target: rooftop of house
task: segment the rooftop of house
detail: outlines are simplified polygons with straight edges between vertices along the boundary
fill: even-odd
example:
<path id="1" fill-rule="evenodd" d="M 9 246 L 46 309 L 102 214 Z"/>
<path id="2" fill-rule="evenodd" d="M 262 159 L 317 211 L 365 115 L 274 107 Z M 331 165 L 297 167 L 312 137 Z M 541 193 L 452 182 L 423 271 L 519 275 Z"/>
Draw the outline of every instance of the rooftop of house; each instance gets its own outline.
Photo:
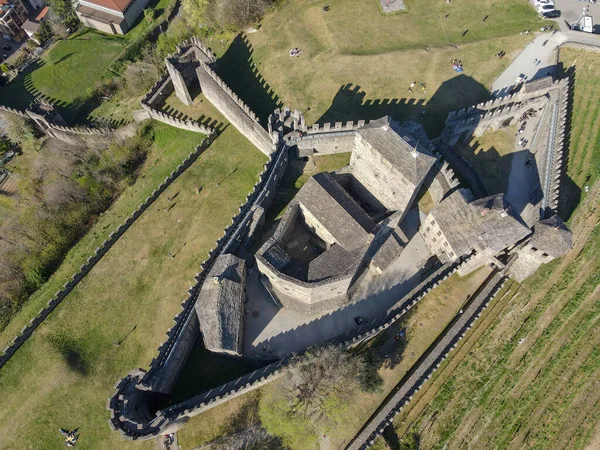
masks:
<path id="1" fill-rule="evenodd" d="M 241 350 L 240 346 L 242 325 L 244 313 L 245 287 L 245 261 L 231 254 L 222 254 L 216 260 L 201 288 L 196 306 L 202 335 L 206 348 L 213 351 L 220 351 L 239 354 Z"/>
<path id="2" fill-rule="evenodd" d="M 531 232 L 506 199 L 503 194 L 494 195 L 473 201 L 471 191 L 461 189 L 452 193 L 431 211 L 431 217 L 436 221 L 452 249 L 458 255 L 466 254 L 473 249 L 483 250 L 488 249 L 498 252 L 528 236 Z"/>
<path id="3" fill-rule="evenodd" d="M 120 12 L 124 12 L 127 8 L 134 0 L 82 0 L 87 4 L 93 5 L 101 7 Z"/>
<path id="4" fill-rule="evenodd" d="M 370 241 L 370 233 L 376 224 L 350 195 L 340 186 L 329 173 L 320 173 L 310 178 L 300 190 L 294 200 L 299 203 L 330 233 L 339 245 L 349 252 L 363 247 Z"/>
<path id="5" fill-rule="evenodd" d="M 550 218 L 540 221 L 533 226 L 533 235 L 529 243 L 533 247 L 546 253 L 555 258 L 563 255 L 571 249 L 573 242 L 573 236 L 571 231 L 562 220 L 559 216 L 555 214 Z"/>
<path id="6" fill-rule="evenodd" d="M 401 127 L 397 122 L 391 120 L 389 116 L 386 116 L 371 122 L 357 130 L 358 134 L 378 152 L 411 183 L 416 186 L 420 184 L 431 168 L 436 160 L 430 153 L 426 146 L 429 142 L 421 143 L 408 134 L 406 129 Z"/>

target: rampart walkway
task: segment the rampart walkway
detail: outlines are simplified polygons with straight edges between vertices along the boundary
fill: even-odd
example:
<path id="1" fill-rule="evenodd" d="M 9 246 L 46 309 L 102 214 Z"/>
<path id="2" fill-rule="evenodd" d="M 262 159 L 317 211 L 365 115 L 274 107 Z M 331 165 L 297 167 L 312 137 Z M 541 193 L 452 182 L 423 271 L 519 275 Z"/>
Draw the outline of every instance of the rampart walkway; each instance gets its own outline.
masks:
<path id="1" fill-rule="evenodd" d="M 411 371 L 400 382 L 384 402 L 369 420 L 358 434 L 346 448 L 346 450 L 362 450 L 370 447 L 378 435 L 382 434 L 383 430 L 391 423 L 393 419 L 411 399 L 424 383 L 430 378 L 432 373 L 438 368 L 451 350 L 455 348 L 457 343 L 464 335 L 502 286 L 505 280 L 505 274 L 496 272 L 490 276 L 478 293 L 464 309 L 462 313 L 457 316 L 415 365 Z"/>

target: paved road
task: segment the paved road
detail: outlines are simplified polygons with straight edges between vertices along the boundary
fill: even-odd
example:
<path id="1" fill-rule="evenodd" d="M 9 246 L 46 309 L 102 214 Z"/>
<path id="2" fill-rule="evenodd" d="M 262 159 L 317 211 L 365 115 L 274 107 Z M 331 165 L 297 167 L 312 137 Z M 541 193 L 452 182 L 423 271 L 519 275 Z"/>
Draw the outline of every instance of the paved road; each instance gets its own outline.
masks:
<path id="1" fill-rule="evenodd" d="M 592 45 L 600 47 L 600 36 L 581 32 L 569 31 L 560 31 L 555 33 L 545 33 L 541 34 L 534 39 L 496 80 L 492 86 L 492 90 L 495 96 L 499 97 L 507 94 L 519 76 L 524 77 L 526 81 L 529 81 L 541 78 L 549 74 L 554 75 L 556 68 L 556 60 L 555 51 L 558 46 L 568 41 Z M 535 62 L 540 59 L 540 64 Z"/>

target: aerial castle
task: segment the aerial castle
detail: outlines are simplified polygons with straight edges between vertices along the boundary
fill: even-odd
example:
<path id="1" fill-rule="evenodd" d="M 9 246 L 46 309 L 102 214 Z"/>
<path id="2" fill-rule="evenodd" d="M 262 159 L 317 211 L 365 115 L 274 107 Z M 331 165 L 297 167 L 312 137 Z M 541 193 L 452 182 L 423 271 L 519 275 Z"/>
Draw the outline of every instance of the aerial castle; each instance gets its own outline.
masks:
<path id="1" fill-rule="evenodd" d="M 266 124 L 261 124 L 256 115 L 217 75 L 215 55 L 196 39 L 184 42 L 165 62 L 168 70 L 143 100 L 139 118 L 150 117 L 187 129 L 197 124 L 174 121 L 160 112 L 160 105 L 173 91 L 184 104 L 191 104 L 190 86 L 197 84 L 205 97 L 269 159 L 255 187 L 200 269 L 178 316 L 148 370 L 136 369 L 118 382 L 108 404 L 110 426 L 128 439 L 146 439 L 180 428 L 189 418 L 282 376 L 290 359 L 286 356 L 244 376 L 188 400 L 156 411 L 153 399 L 170 394 L 196 337 L 200 336 L 209 351 L 236 356 L 244 355 L 248 267 L 255 262 L 262 284 L 279 306 L 316 318 L 356 302 L 355 292 L 369 280 L 376 279 L 400 261 L 411 260 L 407 249 L 417 241 L 431 263 L 430 270 L 415 270 L 418 281 L 390 314 L 385 311 L 371 324 L 332 338 L 329 342 L 348 347 L 374 336 L 395 321 L 430 290 L 456 271 L 463 275 L 487 264 L 521 281 L 542 265 L 563 254 L 571 248 L 572 234 L 555 212 L 560 177 L 567 82 L 547 80 L 526 85 L 515 95 L 451 114 L 441 138 L 430 142 L 421 125 L 414 122 L 399 123 L 386 116 L 373 121 L 307 125 L 301 112 L 276 109 Z M 504 194 L 476 196 L 458 182 L 445 159 L 455 158 L 451 148 L 462 135 L 482 132 L 488 127 L 503 127 L 531 108 L 543 109 L 539 149 L 540 164 L 547 168 L 547 178 L 542 179 L 542 199 L 518 212 Z M 288 205 L 272 236 L 266 238 L 261 231 L 271 202 L 291 158 L 304 158 L 333 153 L 351 153 L 349 166 L 334 172 L 317 174 L 308 180 Z M 416 197 L 426 190 L 435 204 L 427 215 L 416 211 Z M 405 224 L 411 210 L 418 213 L 418 232 L 408 233 Z"/>

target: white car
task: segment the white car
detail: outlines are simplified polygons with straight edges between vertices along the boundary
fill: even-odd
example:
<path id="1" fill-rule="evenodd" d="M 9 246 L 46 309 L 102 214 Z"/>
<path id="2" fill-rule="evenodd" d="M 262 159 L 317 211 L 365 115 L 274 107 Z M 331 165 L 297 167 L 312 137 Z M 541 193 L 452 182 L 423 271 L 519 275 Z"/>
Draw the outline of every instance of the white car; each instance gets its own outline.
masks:
<path id="1" fill-rule="evenodd" d="M 542 5 L 550 5 L 554 6 L 555 4 L 554 0 L 534 0 L 533 2 L 536 7 L 538 7 Z"/>
<path id="2" fill-rule="evenodd" d="M 538 12 L 541 14 L 548 13 L 546 12 L 554 11 L 555 9 L 554 5 L 547 4 L 543 4 L 539 6 L 538 7 Z"/>

